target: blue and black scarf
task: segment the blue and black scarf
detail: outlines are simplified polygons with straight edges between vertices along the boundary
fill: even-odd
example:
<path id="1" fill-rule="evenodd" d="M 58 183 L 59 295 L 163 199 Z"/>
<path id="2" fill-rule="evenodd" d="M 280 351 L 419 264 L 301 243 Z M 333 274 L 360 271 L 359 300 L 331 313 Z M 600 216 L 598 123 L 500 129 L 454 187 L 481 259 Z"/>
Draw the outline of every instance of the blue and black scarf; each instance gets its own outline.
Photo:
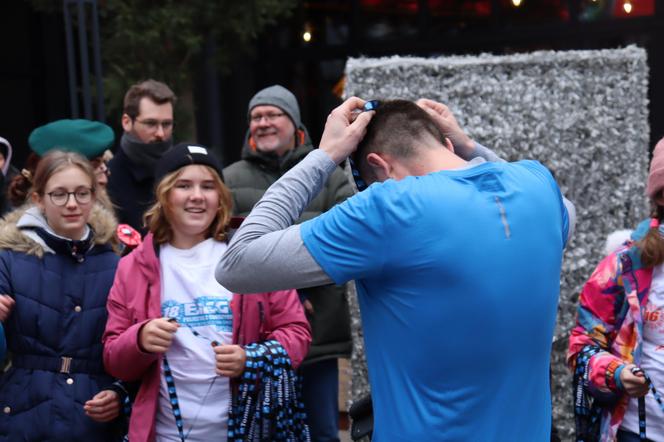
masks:
<path id="1" fill-rule="evenodd" d="M 310 441 L 309 429 L 306 423 L 306 415 L 301 398 L 301 382 L 292 367 L 290 359 L 282 346 L 275 339 L 261 343 L 251 344 L 245 347 L 246 357 L 245 371 L 239 379 L 239 384 L 233 398 L 229 414 L 228 427 L 228 441 L 239 441 Z"/>

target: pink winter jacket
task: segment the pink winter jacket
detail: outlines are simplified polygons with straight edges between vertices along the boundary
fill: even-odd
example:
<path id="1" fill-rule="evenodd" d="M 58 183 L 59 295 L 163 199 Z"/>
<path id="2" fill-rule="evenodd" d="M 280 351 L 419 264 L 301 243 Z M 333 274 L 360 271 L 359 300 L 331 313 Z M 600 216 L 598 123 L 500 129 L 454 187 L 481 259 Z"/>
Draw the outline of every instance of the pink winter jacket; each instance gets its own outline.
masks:
<path id="1" fill-rule="evenodd" d="M 132 442 L 155 441 L 155 422 L 160 384 L 160 368 L 162 361 L 161 355 L 143 352 L 138 346 L 138 335 L 142 326 L 150 320 L 161 317 L 161 297 L 159 260 L 155 251 L 152 234 L 148 234 L 142 245 L 121 260 L 107 301 L 108 319 L 103 337 L 104 351 L 104 365 L 109 374 L 125 381 L 140 381 L 140 388 L 134 403 L 129 428 L 129 438 Z M 295 289 L 274 292 L 232 296 L 231 307 L 233 314 L 233 343 L 243 345 L 273 339 L 277 339 L 287 352 L 294 368 L 298 367 L 307 354 L 311 340 L 311 331 Z"/>

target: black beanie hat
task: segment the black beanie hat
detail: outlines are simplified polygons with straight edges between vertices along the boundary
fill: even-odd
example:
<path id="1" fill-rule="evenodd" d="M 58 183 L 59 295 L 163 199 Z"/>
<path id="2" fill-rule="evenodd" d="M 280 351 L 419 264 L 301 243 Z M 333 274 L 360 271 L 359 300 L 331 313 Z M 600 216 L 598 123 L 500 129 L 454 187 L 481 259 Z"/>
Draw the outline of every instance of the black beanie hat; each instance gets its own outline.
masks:
<path id="1" fill-rule="evenodd" d="M 164 176 L 181 168 L 190 165 L 205 165 L 214 169 L 223 181 L 223 176 L 220 164 L 216 157 L 205 147 L 200 145 L 188 143 L 179 143 L 165 152 L 156 164 L 155 173 L 155 183 L 159 183 Z"/>

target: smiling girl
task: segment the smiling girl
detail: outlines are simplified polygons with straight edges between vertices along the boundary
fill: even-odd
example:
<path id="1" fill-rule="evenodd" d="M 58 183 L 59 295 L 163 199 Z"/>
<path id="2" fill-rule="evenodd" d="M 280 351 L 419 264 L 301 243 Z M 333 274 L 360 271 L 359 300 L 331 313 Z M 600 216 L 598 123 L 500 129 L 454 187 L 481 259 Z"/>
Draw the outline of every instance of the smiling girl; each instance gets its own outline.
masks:
<path id="1" fill-rule="evenodd" d="M 96 180 L 91 164 L 78 154 L 54 150 L 45 155 L 38 164 L 32 182 L 31 196 L 32 204 L 10 214 L 0 225 L 0 317 L 4 324 L 12 359 L 11 367 L 0 379 L 0 440 L 41 441 L 45 440 L 90 441 L 120 440 L 111 421 L 119 414 L 120 400 L 113 379 L 103 371 L 101 338 L 107 317 L 105 306 L 119 258 L 108 244 L 115 231 L 114 217 L 102 207 L 95 204 Z"/>
<path id="2" fill-rule="evenodd" d="M 123 380 L 142 382 L 131 415 L 129 434 L 130 441 L 206 441 L 223 439 L 226 433 L 229 440 L 243 439 L 241 433 L 261 427 L 266 440 L 307 440 L 306 428 L 291 428 L 290 435 L 283 438 L 277 432 L 277 425 L 292 425 L 297 415 L 279 421 L 280 413 L 287 411 L 273 405 L 274 413 L 253 425 L 240 426 L 231 417 L 244 406 L 238 397 L 242 385 L 238 378 L 247 370 L 247 376 L 261 385 L 261 376 L 252 366 L 265 352 L 284 355 L 277 362 L 283 374 L 298 366 L 308 351 L 311 338 L 309 326 L 295 290 L 290 290 L 242 296 L 235 295 L 217 283 L 214 277 L 214 267 L 227 247 L 231 209 L 231 196 L 221 178 L 221 168 L 215 157 L 203 146 L 180 144 L 163 155 L 156 168 L 156 203 L 144 216 L 149 232 L 142 245 L 121 260 L 108 303 L 109 319 L 104 338 L 104 358 L 107 370 Z"/>

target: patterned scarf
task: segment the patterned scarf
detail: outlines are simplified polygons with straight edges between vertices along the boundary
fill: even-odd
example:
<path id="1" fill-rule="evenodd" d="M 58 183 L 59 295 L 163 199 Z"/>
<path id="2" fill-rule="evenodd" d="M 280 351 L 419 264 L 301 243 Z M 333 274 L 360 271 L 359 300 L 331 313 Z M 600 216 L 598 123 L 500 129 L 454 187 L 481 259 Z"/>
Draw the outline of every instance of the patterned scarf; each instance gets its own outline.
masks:
<path id="1" fill-rule="evenodd" d="M 576 367 L 573 376 L 574 402 L 575 408 L 574 408 L 576 431 L 576 442 L 594 442 L 599 440 L 600 436 L 600 428 L 602 408 L 599 404 L 588 391 L 588 366 L 591 357 L 601 351 L 598 347 L 587 345 L 578 355 L 576 361 Z"/>
<path id="2" fill-rule="evenodd" d="M 239 380 L 237 391 L 233 396 L 228 422 L 228 441 L 234 442 L 247 441 L 311 441 L 303 404 L 301 400 L 301 383 L 293 369 L 287 353 L 277 340 L 262 342 L 245 346 L 246 356 L 245 370 Z"/>
<path id="3" fill-rule="evenodd" d="M 148 168 L 153 168 L 156 163 L 166 151 L 172 147 L 173 142 L 172 138 L 165 141 L 152 143 L 143 143 L 136 137 L 130 133 L 125 132 L 122 136 L 120 141 L 121 149 L 125 152 L 132 162 Z"/>

